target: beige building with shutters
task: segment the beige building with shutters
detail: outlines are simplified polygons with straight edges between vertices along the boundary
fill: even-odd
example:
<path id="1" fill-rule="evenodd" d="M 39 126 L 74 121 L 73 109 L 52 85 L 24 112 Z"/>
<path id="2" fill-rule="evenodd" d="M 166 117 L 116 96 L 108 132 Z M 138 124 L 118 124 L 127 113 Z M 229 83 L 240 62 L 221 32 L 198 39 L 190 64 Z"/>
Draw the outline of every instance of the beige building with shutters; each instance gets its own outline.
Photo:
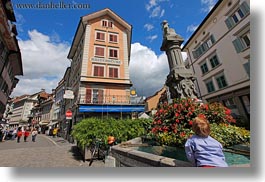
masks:
<path id="1" fill-rule="evenodd" d="M 131 105 L 130 100 L 130 91 L 132 84 L 129 77 L 129 68 L 131 44 L 131 38 L 132 26 L 111 10 L 107 8 L 82 17 L 78 25 L 72 45 L 67 58 L 71 60 L 71 69 L 68 83 L 68 87 L 74 92 L 75 97 L 71 103 L 72 103 L 73 118 L 74 122 L 79 120 L 82 118 L 97 115 L 115 115 L 119 116 L 131 114 L 133 112 L 139 112 L 144 111 L 144 106 Z"/>
<path id="2" fill-rule="evenodd" d="M 197 78 L 198 92 L 202 100 L 209 102 L 221 102 L 226 106 L 231 109 L 234 117 L 239 120 L 243 121 L 246 126 L 249 127 L 250 113 L 250 0 L 219 0 L 191 37 L 185 44 L 181 51 L 187 52 L 189 65 L 192 67 Z"/>

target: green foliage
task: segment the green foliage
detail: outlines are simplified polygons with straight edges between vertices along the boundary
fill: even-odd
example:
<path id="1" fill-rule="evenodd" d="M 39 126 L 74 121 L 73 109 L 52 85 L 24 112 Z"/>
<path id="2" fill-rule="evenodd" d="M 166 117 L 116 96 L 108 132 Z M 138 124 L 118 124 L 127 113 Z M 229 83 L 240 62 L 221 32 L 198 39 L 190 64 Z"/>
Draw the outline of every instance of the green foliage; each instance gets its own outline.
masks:
<path id="1" fill-rule="evenodd" d="M 225 147 L 232 146 L 238 144 L 242 144 L 242 143 L 246 144 L 250 144 L 250 131 L 242 127 L 239 127 L 231 125 L 223 124 L 217 124 L 213 123 L 215 124 L 211 124 L 211 136 L 217 140 Z"/>
<path id="2" fill-rule="evenodd" d="M 137 137 L 145 135 L 148 127 L 149 127 L 152 120 L 144 119 L 139 119 L 133 120 L 129 119 L 121 120 L 117 120 L 113 118 L 87 118 L 82 120 L 74 126 L 72 133 L 72 136 L 78 141 L 81 146 L 89 146 L 94 138 L 96 138 L 101 139 L 106 145 L 108 136 L 113 136 L 120 142 L 126 141 L 134 138 Z"/>
<path id="3" fill-rule="evenodd" d="M 184 146 L 186 141 L 193 133 L 191 129 L 192 124 L 195 117 L 199 116 L 207 119 L 210 123 L 212 127 L 211 135 L 219 141 L 225 146 L 242 143 L 249 142 L 250 138 L 249 131 L 235 126 L 229 125 L 235 123 L 235 119 L 231 116 L 231 111 L 220 103 L 203 104 L 189 98 L 184 99 L 175 99 L 172 104 L 165 103 L 161 104 L 155 116 L 147 136 L 153 138 L 157 142 L 162 145 L 180 146 Z"/>

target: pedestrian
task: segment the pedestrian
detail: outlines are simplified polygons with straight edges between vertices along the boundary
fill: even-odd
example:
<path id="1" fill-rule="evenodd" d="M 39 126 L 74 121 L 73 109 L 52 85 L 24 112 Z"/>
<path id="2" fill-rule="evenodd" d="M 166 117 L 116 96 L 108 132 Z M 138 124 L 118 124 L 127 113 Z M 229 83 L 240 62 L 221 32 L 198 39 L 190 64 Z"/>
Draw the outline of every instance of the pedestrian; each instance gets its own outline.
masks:
<path id="1" fill-rule="evenodd" d="M 38 134 L 38 132 L 36 128 L 33 128 L 33 130 L 31 134 L 32 134 L 32 141 L 35 142 L 37 134 Z"/>
<path id="2" fill-rule="evenodd" d="M 27 142 L 27 139 L 30 134 L 29 128 L 26 128 L 24 132 L 24 142 Z"/>
<path id="3" fill-rule="evenodd" d="M 17 143 L 20 143 L 20 139 L 22 136 L 23 135 L 21 127 L 19 127 L 17 133 Z"/>
<path id="4" fill-rule="evenodd" d="M 55 138 L 57 134 L 58 128 L 57 127 L 53 129 L 53 138 Z"/>
<path id="5" fill-rule="evenodd" d="M 15 127 L 12 134 L 12 138 L 10 139 L 14 140 L 17 136 L 17 128 Z"/>
<path id="6" fill-rule="evenodd" d="M 208 121 L 204 115 L 200 114 L 194 120 L 192 125 L 192 129 L 195 134 L 186 141 L 185 145 L 185 149 L 186 155 L 188 159 L 194 165 L 192 166 L 201 167 L 228 167 L 227 163 L 226 163 L 222 145 L 216 140 L 210 136 L 209 137 L 210 131 L 210 126 Z"/>

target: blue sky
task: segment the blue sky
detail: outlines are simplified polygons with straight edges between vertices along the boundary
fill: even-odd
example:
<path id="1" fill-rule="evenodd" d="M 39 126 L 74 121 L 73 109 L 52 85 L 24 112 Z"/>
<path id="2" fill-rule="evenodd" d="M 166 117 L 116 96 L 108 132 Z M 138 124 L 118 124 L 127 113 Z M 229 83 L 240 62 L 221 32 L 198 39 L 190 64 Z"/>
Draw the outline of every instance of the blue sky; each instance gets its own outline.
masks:
<path id="1" fill-rule="evenodd" d="M 168 72 L 168 66 L 166 57 L 164 53 L 159 50 L 162 42 L 162 32 L 160 24 L 163 20 L 167 20 L 172 28 L 187 41 L 196 28 L 202 21 L 210 10 L 218 0 L 130 0 L 63 0 L 44 0 L 40 1 L 34 0 L 12 0 L 14 10 L 17 21 L 15 24 L 17 25 L 19 43 L 22 54 L 24 76 L 19 77 L 20 81 L 14 90 L 12 96 L 37 93 L 41 88 L 45 88 L 49 92 L 56 87 L 59 81 L 62 77 L 67 66 L 70 66 L 70 61 L 66 58 L 74 36 L 80 17 L 97 11 L 105 8 L 109 8 L 133 26 L 132 35 L 132 53 L 130 65 L 130 77 L 139 95 L 148 97 L 152 95 L 162 87 Z M 63 2 L 68 5 L 87 4 L 88 8 L 71 9 L 69 8 L 39 8 L 41 2 L 42 7 L 46 4 L 59 4 Z M 19 8 L 20 4 L 32 5 L 36 8 Z"/>

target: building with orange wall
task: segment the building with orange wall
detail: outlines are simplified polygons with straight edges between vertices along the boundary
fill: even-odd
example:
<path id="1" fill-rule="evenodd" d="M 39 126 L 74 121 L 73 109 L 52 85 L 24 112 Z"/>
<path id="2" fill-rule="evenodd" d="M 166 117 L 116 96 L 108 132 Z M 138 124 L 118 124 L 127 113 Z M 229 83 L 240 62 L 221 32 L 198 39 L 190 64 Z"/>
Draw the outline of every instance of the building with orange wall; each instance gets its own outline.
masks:
<path id="1" fill-rule="evenodd" d="M 97 115 L 110 115 L 121 116 L 130 114 L 134 112 L 140 112 L 144 111 L 144 105 L 131 104 L 130 99 L 130 89 L 132 85 L 129 76 L 129 68 L 131 44 L 132 26 L 125 21 L 111 10 L 107 8 L 97 12 L 81 17 L 67 58 L 71 60 L 71 70 L 68 83 L 68 87 L 74 92 L 74 98 L 70 107 L 75 117 L 74 120 L 78 121 L 81 117 L 85 117 Z"/>

